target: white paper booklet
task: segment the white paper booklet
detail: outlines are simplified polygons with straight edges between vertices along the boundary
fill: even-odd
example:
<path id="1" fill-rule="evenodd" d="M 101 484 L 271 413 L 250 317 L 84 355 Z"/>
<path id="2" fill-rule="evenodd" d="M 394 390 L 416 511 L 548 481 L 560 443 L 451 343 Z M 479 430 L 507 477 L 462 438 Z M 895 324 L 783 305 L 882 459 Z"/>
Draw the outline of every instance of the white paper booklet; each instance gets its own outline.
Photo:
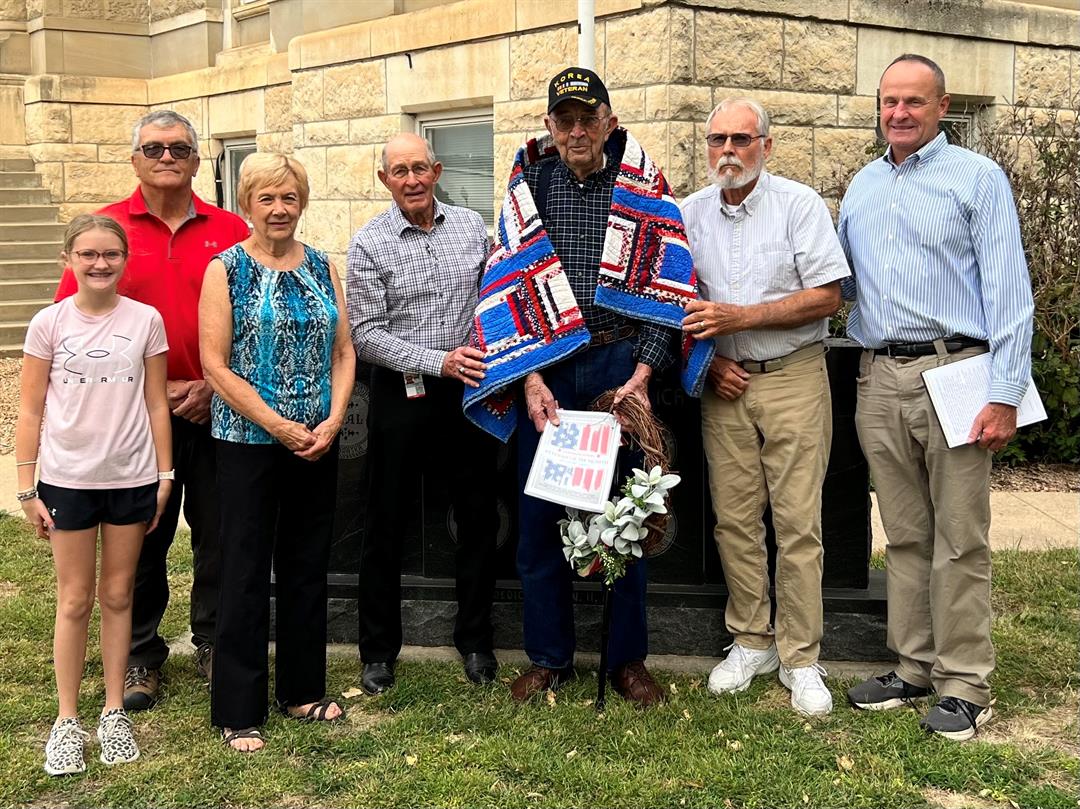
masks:
<path id="1" fill-rule="evenodd" d="M 524 491 L 528 495 L 586 511 L 599 513 L 609 498 L 620 441 L 620 426 L 612 414 L 603 412 L 557 410 L 560 424 L 557 428 L 548 422 L 540 439 Z"/>
<path id="2" fill-rule="evenodd" d="M 952 448 L 966 444 L 974 421 L 980 410 L 988 403 L 991 375 L 991 354 L 985 353 L 924 371 L 922 375 L 947 441 L 948 447 Z M 1017 426 L 1020 427 L 1047 419 L 1043 403 L 1032 380 L 1017 410 Z"/>

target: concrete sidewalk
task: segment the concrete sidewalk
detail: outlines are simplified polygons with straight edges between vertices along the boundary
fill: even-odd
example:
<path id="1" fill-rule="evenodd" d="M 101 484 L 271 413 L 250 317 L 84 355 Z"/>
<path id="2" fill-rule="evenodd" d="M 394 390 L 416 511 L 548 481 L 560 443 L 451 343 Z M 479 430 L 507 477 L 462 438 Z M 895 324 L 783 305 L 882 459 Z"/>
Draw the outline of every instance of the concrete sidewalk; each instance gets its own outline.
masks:
<path id="1" fill-rule="evenodd" d="M 992 519 L 990 539 L 993 550 L 1006 549 L 1039 550 L 1062 547 L 1077 547 L 1080 536 L 1080 494 L 1073 492 L 991 492 Z M 14 454 L 0 455 L 0 508 L 9 513 L 22 514 L 14 494 L 18 489 Z M 876 495 L 872 494 L 872 525 L 874 550 L 885 549 L 886 537 L 881 524 L 876 502 Z"/>

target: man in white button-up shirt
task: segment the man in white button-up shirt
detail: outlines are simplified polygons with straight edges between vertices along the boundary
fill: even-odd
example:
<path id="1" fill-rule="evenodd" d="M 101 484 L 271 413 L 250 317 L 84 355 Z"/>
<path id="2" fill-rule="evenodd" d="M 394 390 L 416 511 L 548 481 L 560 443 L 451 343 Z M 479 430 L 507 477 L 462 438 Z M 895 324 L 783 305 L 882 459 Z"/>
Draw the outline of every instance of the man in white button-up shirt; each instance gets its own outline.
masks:
<path id="1" fill-rule="evenodd" d="M 792 706 L 802 714 L 828 714 L 833 703 L 817 663 L 823 627 L 822 602 L 821 494 L 831 443 L 831 402 L 823 348 L 829 318 L 841 304 L 839 281 L 850 273 L 824 201 L 810 187 L 763 171 L 772 146 L 767 112 L 752 99 L 728 98 L 715 107 L 706 124 L 710 186 L 690 195 L 681 206 L 704 300 L 688 304 L 683 329 L 698 339 L 714 339 L 717 348 L 702 401 L 702 426 L 716 526 L 714 537 L 720 554 L 729 593 L 724 620 L 735 640 L 729 656 L 712 671 L 708 688 L 718 694 L 745 690 L 754 676 L 780 669 L 780 681 L 792 691 Z M 770 623 L 769 576 L 763 512 L 771 504 L 778 551 L 776 578 L 776 625 Z"/>

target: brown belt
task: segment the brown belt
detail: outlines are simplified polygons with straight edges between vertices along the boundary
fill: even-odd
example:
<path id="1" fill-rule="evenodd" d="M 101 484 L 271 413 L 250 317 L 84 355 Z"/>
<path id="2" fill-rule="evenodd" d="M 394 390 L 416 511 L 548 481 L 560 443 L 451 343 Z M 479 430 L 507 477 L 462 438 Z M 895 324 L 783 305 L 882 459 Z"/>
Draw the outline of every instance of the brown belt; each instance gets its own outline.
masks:
<path id="1" fill-rule="evenodd" d="M 638 333 L 637 327 L 632 325 L 624 325 L 613 329 L 602 331 L 597 331 L 591 332 L 590 345 L 595 346 L 601 346 L 616 342 L 633 336 Z"/>
<path id="2" fill-rule="evenodd" d="M 738 363 L 745 370 L 751 373 L 767 373 L 779 370 L 793 363 L 823 354 L 825 350 L 822 343 L 815 343 L 799 349 L 782 357 L 764 361 L 743 360 Z"/>

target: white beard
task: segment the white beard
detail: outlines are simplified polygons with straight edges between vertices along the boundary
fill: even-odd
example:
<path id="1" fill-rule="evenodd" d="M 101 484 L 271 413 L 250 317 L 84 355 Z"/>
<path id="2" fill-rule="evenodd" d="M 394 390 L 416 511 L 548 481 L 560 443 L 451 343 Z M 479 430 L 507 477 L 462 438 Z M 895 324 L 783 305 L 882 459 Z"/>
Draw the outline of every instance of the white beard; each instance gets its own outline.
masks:
<path id="1" fill-rule="evenodd" d="M 763 167 L 764 160 L 757 161 L 752 167 L 747 167 L 737 158 L 719 157 L 715 164 L 707 165 L 707 176 L 709 181 L 721 189 L 731 189 L 744 187 L 757 179 Z M 722 173 L 718 170 L 718 166 L 725 166 L 728 165 L 741 169 L 734 173 L 726 172 Z"/>

